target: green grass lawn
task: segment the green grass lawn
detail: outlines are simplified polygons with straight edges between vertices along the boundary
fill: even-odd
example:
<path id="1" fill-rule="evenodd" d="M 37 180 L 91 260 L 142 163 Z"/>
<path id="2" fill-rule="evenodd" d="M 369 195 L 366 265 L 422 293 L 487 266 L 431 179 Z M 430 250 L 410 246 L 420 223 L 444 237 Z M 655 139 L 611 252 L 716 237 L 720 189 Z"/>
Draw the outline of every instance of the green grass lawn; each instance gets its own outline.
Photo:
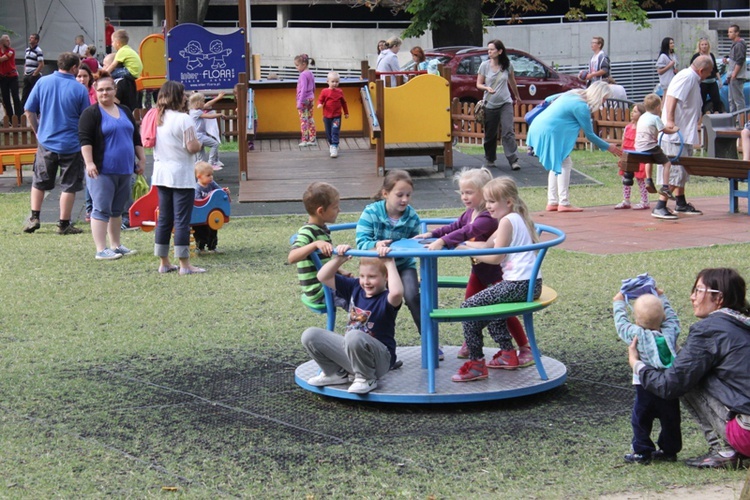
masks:
<path id="1" fill-rule="evenodd" d="M 307 360 L 298 338 L 306 326 L 324 326 L 324 318 L 307 311 L 300 303 L 294 268 L 285 264 L 289 236 L 306 220 L 303 216 L 235 218 L 218 233 L 225 254 L 195 258 L 209 273 L 184 277 L 157 274 L 152 233 L 125 232 L 122 242 L 140 253 L 114 262 L 96 262 L 89 228 L 80 236 L 57 236 L 51 223 L 30 236 L 20 232 L 30 199 L 25 195 L 0 195 L 0 270 L 4 289 L 0 310 L 0 498 L 147 496 L 167 495 L 172 487 L 189 497 L 236 496 L 262 498 L 451 498 L 476 496 L 538 498 L 595 497 L 602 494 L 629 491 L 635 496 L 664 492 L 674 486 L 737 483 L 746 472 L 690 470 L 680 463 L 625 467 L 622 460 L 631 439 L 629 419 L 633 396 L 625 344 L 615 336 L 610 304 L 622 278 L 650 272 L 669 296 L 686 330 L 694 320 L 687 295 L 697 270 L 711 266 L 732 266 L 748 277 L 747 244 L 612 256 L 589 255 L 553 249 L 546 258 L 543 280 L 559 292 L 560 300 L 537 316 L 538 342 L 543 353 L 565 363 L 570 373 L 565 386 L 541 395 L 494 403 L 440 407 L 374 405 L 332 400 L 300 390 L 293 382 L 294 367 Z M 622 190 L 605 153 L 578 152 L 574 158 L 575 167 L 603 184 L 572 188 L 577 205 L 614 204 Z M 698 428 L 683 411 L 684 458 L 704 453 L 706 445 Z M 408 314 L 399 315 L 397 340 L 403 345 L 416 345 L 420 340 Z M 696 180 L 691 186 L 692 196 L 726 195 L 725 182 Z M 442 327 L 441 340 L 450 346 L 461 343 L 460 324 Z M 544 189 L 522 189 L 522 196 L 535 207 L 544 203 Z M 457 259 L 440 269 L 448 275 L 468 272 L 468 263 Z M 440 293 L 442 304 L 459 304 L 461 290 Z M 455 210 L 423 212 L 424 217 L 459 215 L 458 198 Z M 353 234 L 334 234 L 336 242 L 351 242 Z M 355 221 L 359 214 L 342 214 L 339 222 Z"/>

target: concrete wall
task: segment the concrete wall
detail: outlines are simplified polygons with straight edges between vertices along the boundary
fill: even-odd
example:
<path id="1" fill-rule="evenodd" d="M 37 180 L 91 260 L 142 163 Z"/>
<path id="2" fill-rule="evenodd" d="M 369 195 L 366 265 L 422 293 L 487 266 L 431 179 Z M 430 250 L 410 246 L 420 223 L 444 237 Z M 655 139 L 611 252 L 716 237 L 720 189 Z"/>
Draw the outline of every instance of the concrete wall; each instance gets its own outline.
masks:
<path id="1" fill-rule="evenodd" d="M 499 38 L 508 46 L 528 52 L 549 64 L 566 66 L 586 64 L 591 56 L 590 41 L 593 36 L 604 36 L 605 49 L 613 62 L 656 60 L 663 37 L 671 37 L 675 39 L 680 67 L 684 67 L 694 52 L 698 38 L 705 35 L 710 39 L 713 47 L 717 47 L 717 33 L 708 29 L 708 19 L 665 19 L 651 21 L 651 28 L 639 30 L 632 24 L 621 21 L 611 22 L 611 40 L 607 40 L 607 22 L 502 26 L 489 28 L 484 36 L 485 45 L 490 39 Z M 261 55 L 261 65 L 266 66 L 293 66 L 293 56 L 304 52 L 314 58 L 318 67 L 359 69 L 361 60 L 366 59 L 374 64 L 377 41 L 401 33 L 369 29 L 255 28 L 251 32 L 252 51 Z M 418 45 L 426 49 L 432 47 L 431 34 L 427 33 L 421 37 L 405 39 L 398 57 L 402 64 L 410 61 L 409 49 Z M 137 47 L 141 39 L 151 33 L 160 32 L 160 28 L 142 27 L 129 27 L 131 46 Z M 232 29 L 216 29 L 217 32 L 228 32 Z"/>

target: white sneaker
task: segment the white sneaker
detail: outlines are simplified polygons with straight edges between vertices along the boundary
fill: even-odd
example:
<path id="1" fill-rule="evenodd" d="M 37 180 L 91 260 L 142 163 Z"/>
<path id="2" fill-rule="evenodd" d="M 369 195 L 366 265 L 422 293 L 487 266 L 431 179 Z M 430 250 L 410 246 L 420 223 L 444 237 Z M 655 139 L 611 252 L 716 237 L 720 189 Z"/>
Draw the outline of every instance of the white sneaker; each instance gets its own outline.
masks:
<path id="1" fill-rule="evenodd" d="M 375 379 L 367 380 L 363 378 L 356 377 L 353 383 L 348 389 L 348 393 L 364 394 L 368 393 L 373 390 L 377 388 L 377 382 Z"/>
<path id="2" fill-rule="evenodd" d="M 301 141 L 298 146 L 301 147 L 306 147 L 310 145 L 311 143 L 305 141 Z"/>
<path id="3" fill-rule="evenodd" d="M 330 155 L 333 159 L 334 158 L 338 157 L 338 146 L 331 146 L 331 151 Z"/>
<path id="4" fill-rule="evenodd" d="M 348 378 L 348 374 L 344 373 L 343 375 L 339 373 L 329 376 L 322 372 L 317 375 L 312 377 L 307 381 L 310 385 L 318 387 L 333 385 L 338 385 L 345 384 L 349 382 Z"/>

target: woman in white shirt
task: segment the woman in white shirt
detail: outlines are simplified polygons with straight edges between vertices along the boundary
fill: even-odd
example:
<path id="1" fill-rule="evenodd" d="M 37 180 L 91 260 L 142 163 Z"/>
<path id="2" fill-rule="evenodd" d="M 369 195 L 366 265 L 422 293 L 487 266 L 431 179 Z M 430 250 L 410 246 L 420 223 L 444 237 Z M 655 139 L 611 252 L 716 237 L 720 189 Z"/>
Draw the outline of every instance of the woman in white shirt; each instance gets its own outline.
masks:
<path id="1" fill-rule="evenodd" d="M 678 71 L 678 63 L 676 55 L 674 51 L 675 43 L 672 38 L 667 37 L 662 40 L 660 53 L 656 62 L 656 68 L 659 78 L 660 85 L 664 93 L 663 95 L 666 96 L 667 89 L 673 77 Z"/>
<path id="2" fill-rule="evenodd" d="M 401 71 L 397 55 L 402 44 L 402 40 L 397 37 L 390 37 L 386 43 L 387 49 L 382 52 L 377 64 L 376 72 L 396 72 Z M 392 75 L 390 78 L 391 82 L 390 86 L 396 86 L 396 79 Z M 386 81 L 387 76 L 382 76 L 381 78 Z"/>
<path id="3" fill-rule="evenodd" d="M 155 232 L 155 243 L 154 252 L 160 259 L 159 273 L 167 273 L 179 270 L 180 275 L 206 272 L 204 269 L 191 265 L 189 257 L 190 222 L 193 208 L 195 179 L 194 170 L 194 154 L 201 150 L 201 144 L 196 137 L 193 121 L 186 112 L 186 102 L 183 84 L 168 80 L 161 88 L 158 95 L 157 104 L 158 113 L 155 146 L 153 151 L 154 165 L 152 184 L 157 187 L 159 195 L 159 216 Z M 174 227 L 174 252 L 180 266 L 172 265 L 169 258 L 169 243 Z"/>

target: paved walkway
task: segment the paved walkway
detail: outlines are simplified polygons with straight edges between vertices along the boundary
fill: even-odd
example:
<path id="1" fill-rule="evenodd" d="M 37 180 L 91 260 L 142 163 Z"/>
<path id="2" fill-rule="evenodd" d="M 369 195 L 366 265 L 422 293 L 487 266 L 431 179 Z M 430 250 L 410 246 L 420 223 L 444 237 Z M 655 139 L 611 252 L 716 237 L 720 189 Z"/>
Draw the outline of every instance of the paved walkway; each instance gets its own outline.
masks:
<path id="1" fill-rule="evenodd" d="M 750 242 L 750 218 L 747 214 L 747 202 L 740 201 L 741 214 L 728 213 L 728 200 L 726 196 L 711 198 L 691 199 L 692 203 L 704 212 L 704 216 L 682 216 L 676 221 L 663 221 L 651 217 L 649 211 L 614 210 L 612 206 L 589 207 L 579 213 L 538 212 L 533 214 L 535 221 L 561 228 L 568 237 L 561 247 L 568 250 L 602 255 L 660 250 L 675 248 L 703 247 L 715 244 Z M 421 210 L 445 208 L 460 209 L 450 171 L 446 174 L 425 170 L 412 170 L 415 181 L 413 205 Z M 239 203 L 235 195 L 232 205 L 232 216 L 305 214 L 301 201 L 286 202 Z M 534 158 L 521 154 L 522 169 L 516 173 L 510 170 L 503 158 L 499 159 L 500 168 L 492 170 L 496 176 L 505 175 L 512 176 L 521 187 L 546 186 L 547 174 Z M 226 154 L 222 158 L 226 168 L 216 173 L 217 182 L 237 193 L 239 188 L 238 155 Z M 0 193 L 26 192 L 30 191 L 31 175 L 28 166 L 24 171 L 24 184 L 20 187 L 15 186 L 15 173 L 12 168 L 0 177 Z M 58 213 L 59 189 L 49 193 L 43 206 L 42 221 L 47 222 L 55 221 Z M 464 167 L 480 167 L 482 158 L 455 152 L 454 171 Z M 342 200 L 341 207 L 343 212 L 358 213 L 369 200 L 352 200 Z M 73 211 L 74 219 L 83 220 L 83 195 L 78 195 Z M 574 171 L 571 184 L 596 183 L 591 179 Z M 345 165 L 345 156 L 334 160 L 325 157 L 322 161 L 335 161 L 337 166 Z M 400 163 L 390 168 L 410 167 L 403 159 L 394 159 Z M 151 172 L 152 158 L 148 157 L 147 174 Z"/>

